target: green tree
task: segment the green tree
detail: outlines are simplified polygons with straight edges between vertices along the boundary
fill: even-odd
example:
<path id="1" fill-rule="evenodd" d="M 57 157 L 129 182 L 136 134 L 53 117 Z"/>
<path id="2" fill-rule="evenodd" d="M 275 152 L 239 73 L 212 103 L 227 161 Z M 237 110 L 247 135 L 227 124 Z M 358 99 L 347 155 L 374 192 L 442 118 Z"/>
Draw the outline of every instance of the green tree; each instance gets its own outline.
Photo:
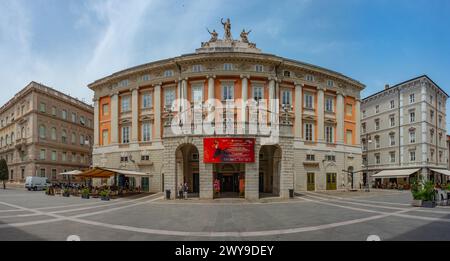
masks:
<path id="1" fill-rule="evenodd" d="M 4 182 L 3 183 L 3 188 L 6 189 L 6 181 L 7 181 L 9 177 L 8 177 L 9 175 L 7 163 L 5 159 L 1 159 L 0 162 L 0 181 Z"/>

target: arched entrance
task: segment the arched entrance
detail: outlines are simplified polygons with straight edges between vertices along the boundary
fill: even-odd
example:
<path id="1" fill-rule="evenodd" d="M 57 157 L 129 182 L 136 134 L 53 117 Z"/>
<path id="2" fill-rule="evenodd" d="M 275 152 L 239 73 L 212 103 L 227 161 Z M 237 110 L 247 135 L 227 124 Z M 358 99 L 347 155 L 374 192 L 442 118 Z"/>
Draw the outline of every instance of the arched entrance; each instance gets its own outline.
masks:
<path id="1" fill-rule="evenodd" d="M 228 163 L 221 163 L 213 165 L 214 186 L 217 191 L 217 187 L 219 187 L 219 193 L 215 193 L 215 197 L 225 198 L 244 197 L 244 188 L 243 183 L 245 179 L 245 164 L 237 163 L 230 164 Z"/>
<path id="2" fill-rule="evenodd" d="M 282 149 L 277 145 L 265 145 L 261 147 L 259 154 L 259 193 L 260 197 L 271 196 L 280 196 L 280 189 L 281 169 Z"/>
<path id="3" fill-rule="evenodd" d="M 175 153 L 176 155 L 175 178 L 176 182 L 176 192 L 178 197 L 178 192 L 180 184 L 184 184 L 187 183 L 188 187 L 188 192 L 191 193 L 190 197 L 198 197 L 200 189 L 199 168 L 199 152 L 196 146 L 192 144 L 183 144 L 177 148 Z"/>

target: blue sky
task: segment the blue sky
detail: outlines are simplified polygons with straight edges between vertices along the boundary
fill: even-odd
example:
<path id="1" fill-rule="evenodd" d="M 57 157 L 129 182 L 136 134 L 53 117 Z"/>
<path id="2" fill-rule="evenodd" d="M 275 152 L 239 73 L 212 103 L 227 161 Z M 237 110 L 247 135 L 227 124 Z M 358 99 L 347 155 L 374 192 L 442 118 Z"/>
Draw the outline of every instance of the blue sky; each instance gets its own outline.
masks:
<path id="1" fill-rule="evenodd" d="M 382 89 L 385 83 L 392 85 L 426 73 L 449 94 L 450 90 L 450 0 L 339 0 L 253 1 L 231 0 L 224 1 L 212 0 L 88 0 L 0 0 L 0 76 L 2 80 L 0 101 L 1 105 L 32 80 L 45 84 L 90 102 L 93 96 L 86 85 L 94 80 L 131 66 L 192 52 L 210 37 L 205 28 L 215 29 L 222 33 L 220 17 L 230 17 L 235 38 L 243 28 L 252 29 L 249 39 L 265 52 L 310 63 L 341 72 L 367 85 L 363 97 Z M 446 127 L 450 130 L 450 119 Z"/>

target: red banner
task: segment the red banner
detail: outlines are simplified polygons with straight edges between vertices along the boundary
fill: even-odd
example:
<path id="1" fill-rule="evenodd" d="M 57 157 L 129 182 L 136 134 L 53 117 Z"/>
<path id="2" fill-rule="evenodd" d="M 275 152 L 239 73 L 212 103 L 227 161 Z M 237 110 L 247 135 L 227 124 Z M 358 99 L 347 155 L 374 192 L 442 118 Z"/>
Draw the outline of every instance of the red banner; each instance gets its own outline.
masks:
<path id="1" fill-rule="evenodd" d="M 204 144 L 204 163 L 251 163 L 255 162 L 255 153 L 254 149 L 255 145 L 255 138 L 205 138 L 203 142 Z"/>

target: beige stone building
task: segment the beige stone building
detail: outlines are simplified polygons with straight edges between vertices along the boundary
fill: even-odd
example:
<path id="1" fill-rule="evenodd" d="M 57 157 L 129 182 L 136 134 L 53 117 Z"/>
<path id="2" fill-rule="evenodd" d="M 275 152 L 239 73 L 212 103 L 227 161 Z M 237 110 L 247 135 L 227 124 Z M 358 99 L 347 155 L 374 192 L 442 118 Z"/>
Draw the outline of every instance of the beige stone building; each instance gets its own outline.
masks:
<path id="1" fill-rule="evenodd" d="M 364 99 L 361 106 L 362 114 L 362 125 L 361 138 L 363 146 L 363 162 L 370 177 L 369 181 L 387 185 L 388 183 L 407 184 L 410 177 L 418 174 L 438 182 L 445 178 L 439 170 L 447 168 L 448 151 L 446 143 L 446 103 L 448 96 L 441 88 L 425 75 L 404 82 L 391 87 L 386 84 L 385 89 Z M 371 177 L 377 173 L 378 179 Z"/>
<path id="2" fill-rule="evenodd" d="M 50 181 L 64 180 L 66 177 L 57 174 L 71 170 L 88 168 L 91 164 L 93 137 L 93 107 L 51 88 L 35 82 L 31 82 L 4 105 L 0 109 L 0 157 L 6 159 L 10 174 L 10 182 L 22 183 L 27 176 L 37 176 L 48 177 Z"/>
<path id="3" fill-rule="evenodd" d="M 263 195 L 288 197 L 290 188 L 296 191 L 348 189 L 353 185 L 359 189 L 360 175 L 350 175 L 343 170 L 359 170 L 361 166 L 360 125 L 360 93 L 364 85 L 339 73 L 313 65 L 263 53 L 243 35 L 240 40 L 220 39 L 213 35 L 210 41 L 205 43 L 194 53 L 141 65 L 121 71 L 91 83 L 88 87 L 95 92 L 94 104 L 94 141 L 93 166 L 133 170 L 147 173 L 148 177 L 137 178 L 132 181 L 146 190 L 155 192 L 170 189 L 174 198 L 179 183 L 188 182 L 189 192 L 198 193 L 200 198 L 214 198 L 214 182 L 218 180 L 221 196 L 245 195 L 246 199 L 256 199 Z M 220 141 L 226 138 L 254 139 L 253 161 L 232 163 L 225 161 L 208 164 L 205 139 L 212 137 Z M 209 111 L 216 111 L 213 116 L 214 132 L 197 134 L 189 132 L 180 135 L 173 131 L 173 119 L 186 111 L 194 115 L 197 104 L 200 109 L 200 125 L 205 122 Z M 268 103 L 267 116 L 262 111 L 256 118 L 247 108 L 239 107 L 227 114 L 228 121 L 218 119 L 216 108 L 207 107 L 207 100 L 229 101 L 249 100 Z M 270 134 L 252 133 L 250 128 L 260 122 L 279 128 L 279 134 L 274 142 L 265 142 Z M 193 106 L 175 105 L 179 112 L 172 107 L 176 98 L 188 100 Z M 191 131 L 196 128 L 195 124 L 183 125 Z M 222 126 L 231 132 L 217 131 Z M 270 102 L 278 98 L 279 104 Z M 230 119 L 235 122 L 231 125 L 227 125 Z"/>

